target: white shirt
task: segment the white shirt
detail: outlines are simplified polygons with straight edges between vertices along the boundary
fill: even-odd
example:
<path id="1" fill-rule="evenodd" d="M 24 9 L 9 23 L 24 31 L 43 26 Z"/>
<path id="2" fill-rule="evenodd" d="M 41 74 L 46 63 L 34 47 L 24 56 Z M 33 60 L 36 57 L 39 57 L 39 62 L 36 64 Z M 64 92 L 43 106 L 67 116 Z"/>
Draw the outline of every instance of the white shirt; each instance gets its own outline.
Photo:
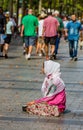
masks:
<path id="1" fill-rule="evenodd" d="M 11 29 L 13 25 L 12 21 L 9 21 L 6 25 L 6 34 L 12 34 L 12 33 Z"/>
<path id="2" fill-rule="evenodd" d="M 39 20 L 39 24 L 38 31 L 38 36 L 42 36 L 43 26 L 43 24 L 44 20 L 42 19 L 43 20 Z"/>
<path id="3" fill-rule="evenodd" d="M 63 21 L 64 27 L 65 29 L 69 21 Z"/>

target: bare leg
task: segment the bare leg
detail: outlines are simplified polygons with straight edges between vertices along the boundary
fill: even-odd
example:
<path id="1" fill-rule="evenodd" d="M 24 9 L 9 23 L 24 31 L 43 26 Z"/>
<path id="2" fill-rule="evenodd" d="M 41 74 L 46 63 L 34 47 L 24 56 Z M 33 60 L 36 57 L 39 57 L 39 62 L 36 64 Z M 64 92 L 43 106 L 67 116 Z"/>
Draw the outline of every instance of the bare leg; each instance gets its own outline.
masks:
<path id="1" fill-rule="evenodd" d="M 3 48 L 3 53 L 5 54 L 5 58 L 8 58 L 7 53 L 8 55 L 9 44 L 5 43 L 4 47 Z"/>
<path id="2" fill-rule="evenodd" d="M 49 45 L 47 44 L 45 44 L 45 50 L 47 59 L 49 56 L 48 54 L 49 50 Z"/>

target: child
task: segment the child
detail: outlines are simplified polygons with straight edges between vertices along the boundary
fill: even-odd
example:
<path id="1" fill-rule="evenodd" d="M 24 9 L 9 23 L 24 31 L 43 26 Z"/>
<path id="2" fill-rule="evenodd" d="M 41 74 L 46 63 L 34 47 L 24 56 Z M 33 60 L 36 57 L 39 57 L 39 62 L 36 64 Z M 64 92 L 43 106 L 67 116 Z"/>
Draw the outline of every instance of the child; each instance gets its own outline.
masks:
<path id="1" fill-rule="evenodd" d="M 43 95 L 43 98 L 38 99 L 31 102 L 27 103 L 27 105 L 22 107 L 23 111 L 25 111 L 29 113 L 29 114 L 33 114 L 45 116 L 58 116 L 62 113 L 64 112 L 66 106 L 65 103 L 66 105 L 66 100 L 65 87 L 64 83 L 60 77 L 61 73 L 60 72 L 60 64 L 56 62 L 49 60 L 48 60 L 44 62 L 43 71 L 46 76 L 44 82 L 43 82 L 41 90 Z"/>

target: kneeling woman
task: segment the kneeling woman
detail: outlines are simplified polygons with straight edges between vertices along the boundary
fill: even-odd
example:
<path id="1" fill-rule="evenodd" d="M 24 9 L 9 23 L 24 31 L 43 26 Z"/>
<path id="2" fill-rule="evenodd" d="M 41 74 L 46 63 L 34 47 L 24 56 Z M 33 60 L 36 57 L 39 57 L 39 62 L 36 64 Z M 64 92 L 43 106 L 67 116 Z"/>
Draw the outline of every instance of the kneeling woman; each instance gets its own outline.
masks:
<path id="1" fill-rule="evenodd" d="M 48 61 L 45 61 L 43 66 L 43 70 L 42 70 L 46 76 L 42 85 L 41 92 L 42 90 L 43 98 L 38 99 L 31 102 L 27 103 L 27 105 L 22 107 L 23 111 L 25 111 L 29 113 L 29 114 L 33 114 L 45 116 L 58 116 L 62 113 L 63 113 L 66 107 L 66 101 L 65 86 L 63 81 L 60 77 L 61 73 L 60 72 L 60 64 L 56 62 L 50 60 L 46 60 Z"/>

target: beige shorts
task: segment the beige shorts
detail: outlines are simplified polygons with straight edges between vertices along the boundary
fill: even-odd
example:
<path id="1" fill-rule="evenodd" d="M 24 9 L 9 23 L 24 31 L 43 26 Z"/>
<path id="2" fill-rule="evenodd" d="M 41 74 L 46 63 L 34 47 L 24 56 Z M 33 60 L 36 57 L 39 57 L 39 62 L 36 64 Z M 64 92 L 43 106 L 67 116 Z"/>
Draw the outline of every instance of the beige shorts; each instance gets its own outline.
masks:
<path id="1" fill-rule="evenodd" d="M 42 37 L 38 37 L 38 43 L 43 44 L 44 44 L 44 39 Z"/>

